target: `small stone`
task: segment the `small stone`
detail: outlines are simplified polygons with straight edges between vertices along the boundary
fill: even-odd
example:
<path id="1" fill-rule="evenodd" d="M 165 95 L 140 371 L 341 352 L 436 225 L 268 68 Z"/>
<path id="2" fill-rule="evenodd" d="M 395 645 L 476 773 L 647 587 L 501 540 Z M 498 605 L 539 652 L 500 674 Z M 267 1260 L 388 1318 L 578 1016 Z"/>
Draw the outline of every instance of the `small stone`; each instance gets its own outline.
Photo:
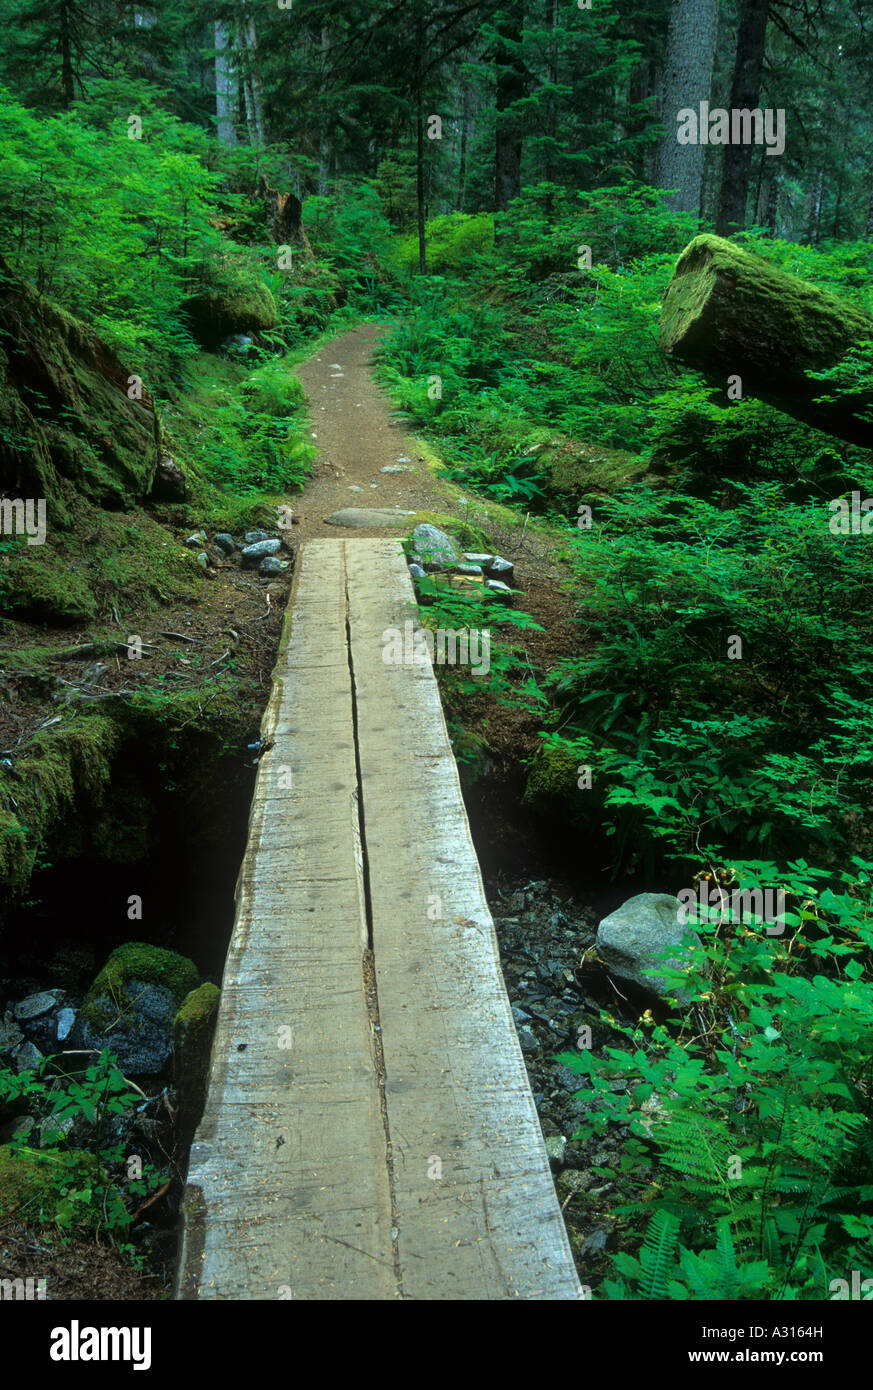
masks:
<path id="1" fill-rule="evenodd" d="M 206 571 L 209 567 L 209 557 L 206 551 L 200 551 L 196 557 L 197 563 Z"/>
<path id="2" fill-rule="evenodd" d="M 57 1038 L 59 1042 L 65 1041 L 68 1037 L 72 1029 L 75 1022 L 75 1011 L 70 1008 L 64 1008 L 58 1013 L 57 1022 Z"/>
<path id="3" fill-rule="evenodd" d="M 522 1024 L 528 1022 L 532 1016 L 522 1008 L 514 1004 L 511 1009 L 513 1018 L 516 1024 Z"/>
<path id="4" fill-rule="evenodd" d="M 483 577 L 483 569 L 479 566 L 465 563 L 456 565 L 452 567 L 452 573 L 461 576 L 471 576 L 481 578 Z"/>
<path id="5" fill-rule="evenodd" d="M 506 584 L 501 581 L 485 579 L 485 587 L 494 598 L 511 606 L 513 597 L 512 591 Z"/>
<path id="6" fill-rule="evenodd" d="M 11 1010 L 7 1010 L 0 1019 L 0 1053 L 13 1050 L 18 1047 L 25 1036 L 15 1020 Z"/>
<path id="7" fill-rule="evenodd" d="M 20 1074 L 25 1071 L 35 1069 L 43 1057 L 42 1053 L 31 1041 L 24 1041 L 14 1053 L 14 1061 L 16 1072 Z"/>
<path id="8" fill-rule="evenodd" d="M 409 571 L 411 576 L 415 579 L 426 578 L 426 572 L 420 565 L 412 561 L 409 565 Z"/>
<path id="9" fill-rule="evenodd" d="M 270 539 L 270 534 L 262 529 L 255 529 L 245 533 L 245 543 L 247 547 L 258 542 Z"/>
<path id="10" fill-rule="evenodd" d="M 20 1022 L 39 1018 L 54 1009 L 63 997 L 63 990 L 50 990 L 28 996 L 14 1006 L 14 1015 L 16 1020 Z"/>
<path id="11" fill-rule="evenodd" d="M 259 568 L 259 573 L 262 577 L 269 578 L 273 578 L 280 575 L 289 568 L 289 562 L 280 560 L 273 556 L 268 556 L 261 561 Z"/>
<path id="12" fill-rule="evenodd" d="M 184 543 L 187 548 L 195 549 L 201 547 L 207 542 L 208 538 L 205 532 L 201 530 L 189 536 Z"/>
<path id="13" fill-rule="evenodd" d="M 324 519 L 326 524 L 352 529 L 373 529 L 395 527 L 401 532 L 403 518 L 415 513 L 396 508 L 390 509 L 345 508 L 332 513 Z"/>
<path id="14" fill-rule="evenodd" d="M 276 555 L 281 548 L 281 540 L 268 538 L 246 545 L 241 552 L 242 564 L 244 568 L 257 568 L 265 557 Z"/>
<path id="15" fill-rule="evenodd" d="M 214 542 L 217 548 L 225 554 L 229 555 L 233 553 L 236 547 L 232 536 L 228 533 L 217 533 L 214 538 Z"/>
<path id="16" fill-rule="evenodd" d="M 530 1054 L 537 1052 L 539 1049 L 539 1044 L 532 1030 L 528 1026 L 524 1026 L 517 1029 L 520 1046 L 523 1053 Z"/>
<path id="17" fill-rule="evenodd" d="M 511 562 L 499 556 L 494 556 L 486 567 L 489 577 L 493 579 L 502 581 L 508 585 L 512 585 L 514 578 L 514 566 Z"/>
<path id="18" fill-rule="evenodd" d="M 553 1171 L 557 1171 L 562 1168 L 567 1141 L 563 1135 L 549 1136 L 544 1139 L 545 1149 Z"/>
<path id="19" fill-rule="evenodd" d="M 416 471 L 414 469 L 398 463 L 398 464 L 384 466 L 380 468 L 380 474 L 399 474 Z"/>

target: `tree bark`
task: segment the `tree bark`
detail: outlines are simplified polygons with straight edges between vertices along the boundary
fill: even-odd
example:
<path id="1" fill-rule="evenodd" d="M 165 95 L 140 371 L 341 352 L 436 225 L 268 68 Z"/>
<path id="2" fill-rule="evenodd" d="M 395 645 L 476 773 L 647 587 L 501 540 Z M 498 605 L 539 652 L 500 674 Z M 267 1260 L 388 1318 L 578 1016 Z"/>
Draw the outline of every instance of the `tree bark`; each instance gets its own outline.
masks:
<path id="1" fill-rule="evenodd" d="M 680 109 L 689 108 L 698 113 L 700 101 L 709 100 L 718 24 L 718 0 L 673 0 L 668 33 L 667 57 L 663 76 L 661 114 L 665 130 L 660 142 L 656 183 L 662 188 L 676 190 L 670 204 L 675 210 L 689 212 L 699 217 L 702 193 L 706 147 L 703 143 L 679 145 L 677 137 L 677 119 Z"/>
<path id="2" fill-rule="evenodd" d="M 752 110 L 757 108 L 760 96 L 767 28 L 769 0 L 742 0 L 735 61 L 733 71 L 730 99 L 730 109 Z M 717 227 L 719 234 L 725 235 L 744 230 L 747 201 L 752 166 L 753 146 L 743 144 L 730 144 L 724 149 Z"/>
<path id="3" fill-rule="evenodd" d="M 520 52 L 523 17 L 523 7 L 519 0 L 512 0 L 497 20 L 498 41 L 495 53 L 496 81 L 495 187 L 494 202 L 495 212 L 505 212 L 512 200 L 521 196 L 521 181 L 522 130 L 519 118 L 513 106 L 525 96 L 525 71 Z"/>
<path id="4" fill-rule="evenodd" d="M 730 375 L 740 375 L 744 395 L 751 394 L 816 427 L 867 448 L 873 446 L 873 411 L 873 388 L 860 388 L 829 403 L 816 399 L 835 392 L 834 384 L 814 379 L 810 373 L 835 367 L 853 345 L 873 340 L 873 320 L 850 304 L 717 237 L 705 234 L 694 239 L 680 257 L 662 305 L 660 332 L 663 349 L 725 387 Z"/>
<path id="5" fill-rule="evenodd" d="M 227 27 L 222 21 L 214 21 L 214 29 L 217 136 L 220 144 L 231 146 L 236 144 L 236 131 L 235 126 L 237 90 L 230 53 L 230 40 Z"/>

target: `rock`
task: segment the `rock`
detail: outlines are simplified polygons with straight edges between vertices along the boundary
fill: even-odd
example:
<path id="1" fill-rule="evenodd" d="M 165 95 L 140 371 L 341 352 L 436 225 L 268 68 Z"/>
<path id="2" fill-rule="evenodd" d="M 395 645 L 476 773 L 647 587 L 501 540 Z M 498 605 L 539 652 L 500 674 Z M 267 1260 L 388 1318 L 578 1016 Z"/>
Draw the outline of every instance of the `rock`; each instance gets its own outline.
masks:
<path id="1" fill-rule="evenodd" d="M 69 1036 L 74 1025 L 76 1016 L 74 1010 L 70 1008 L 64 1008 L 59 1011 L 57 1018 L 57 1040 L 61 1042 L 65 1041 Z"/>
<path id="2" fill-rule="evenodd" d="M 182 1001 L 197 985 L 197 969 L 190 960 L 174 952 L 144 943 L 133 942 L 116 949 L 88 991 L 74 1032 L 83 1047 L 107 1048 L 116 1055 L 122 1069 L 136 1075 L 159 1075 L 165 1068 L 172 1054 L 174 1017 Z"/>
<path id="3" fill-rule="evenodd" d="M 232 536 L 228 533 L 217 533 L 214 538 L 214 543 L 219 550 L 224 554 L 229 555 L 235 552 L 236 547 Z"/>
<path id="4" fill-rule="evenodd" d="M 415 579 L 426 578 L 426 571 L 418 564 L 412 561 L 409 565 L 409 571 L 411 576 Z"/>
<path id="5" fill-rule="evenodd" d="M 510 562 L 499 556 L 494 556 L 486 569 L 489 578 L 501 581 L 508 585 L 512 586 L 514 579 L 514 565 Z"/>
<path id="6" fill-rule="evenodd" d="M 221 992 L 213 983 L 206 983 L 187 995 L 175 1017 L 173 1027 L 174 1049 L 174 1072 L 179 1103 L 178 1129 L 181 1135 L 192 1136 L 199 1121 L 206 1098 L 210 1055 Z"/>
<path id="7" fill-rule="evenodd" d="M 35 1069 L 43 1058 L 43 1054 L 32 1041 L 26 1040 L 17 1048 L 14 1054 L 14 1063 L 17 1074 L 28 1070 Z"/>
<path id="8" fill-rule="evenodd" d="M 464 563 L 452 566 L 452 573 L 461 576 L 468 576 L 482 578 L 484 573 L 480 566 Z"/>
<path id="9" fill-rule="evenodd" d="M 259 574 L 265 578 L 273 578 L 280 575 L 289 569 L 289 562 L 280 560 L 273 556 L 267 556 L 261 563 L 259 567 Z"/>
<path id="10" fill-rule="evenodd" d="M 520 1046 L 523 1053 L 528 1054 L 536 1053 L 539 1049 L 539 1045 L 536 1037 L 530 1027 L 523 1026 L 517 1029 Z"/>
<path id="11" fill-rule="evenodd" d="M 510 606 L 513 601 L 513 594 L 511 589 L 504 583 L 498 580 L 485 579 L 485 587 L 490 594 L 496 599 Z"/>
<path id="12" fill-rule="evenodd" d="M 208 553 L 205 551 L 199 551 L 195 559 L 202 569 L 207 570 L 210 564 Z"/>
<path id="13" fill-rule="evenodd" d="M 222 347 L 228 350 L 244 354 L 249 351 L 253 344 L 251 336 L 244 334 L 232 334 L 225 338 L 222 343 Z"/>
<path id="14" fill-rule="evenodd" d="M 380 468 L 380 474 L 400 474 L 408 472 L 414 472 L 415 469 L 399 463 L 397 464 L 384 466 Z"/>
<path id="15" fill-rule="evenodd" d="M 208 538 L 206 532 L 202 530 L 191 535 L 184 541 L 184 545 L 188 548 L 192 549 L 196 549 L 200 548 L 207 543 Z"/>
<path id="16" fill-rule="evenodd" d="M 679 922 L 682 906 L 677 898 L 665 894 L 643 893 L 628 900 L 599 924 L 596 941 L 598 954 L 611 973 L 632 984 L 655 999 L 669 999 L 671 995 L 665 982 L 656 976 L 645 974 L 646 969 L 660 963 L 654 959 L 659 952 L 671 951 L 670 963 L 686 969 L 690 964 L 690 955 L 682 947 L 683 936 L 689 936 L 695 944 L 700 945 L 700 937 Z M 678 990 L 675 997 L 682 1003 L 689 1001 L 685 991 Z"/>
<path id="17" fill-rule="evenodd" d="M 257 568 L 262 560 L 270 556 L 275 556 L 281 548 L 281 539 L 264 539 L 251 544 L 247 544 L 241 551 L 241 559 L 243 567 L 248 569 Z"/>
<path id="18" fill-rule="evenodd" d="M 28 996 L 15 1005 L 13 1010 L 16 1021 L 20 1024 L 40 1017 L 51 1012 L 64 997 L 64 992 L 60 990 L 51 990 Z"/>
<path id="19" fill-rule="evenodd" d="M 184 307 L 189 319 L 193 335 L 199 344 L 208 349 L 219 345 L 229 336 L 245 340 L 252 333 L 276 328 L 280 322 L 275 300 L 269 288 L 259 280 L 253 278 L 246 283 L 239 283 L 231 290 L 216 286 L 188 300 Z"/>
<path id="20" fill-rule="evenodd" d="M 592 1175 L 588 1172 L 573 1168 L 565 1168 L 561 1174 L 560 1185 L 564 1190 L 575 1194 L 587 1191 L 593 1183 Z"/>
<path id="21" fill-rule="evenodd" d="M 440 569 L 446 566 L 454 567 L 462 563 L 462 555 L 455 543 L 446 533 L 430 523 L 422 523 L 415 527 L 412 537 L 412 548 L 414 559 L 427 570 Z"/>
<path id="22" fill-rule="evenodd" d="M 70 1115 L 61 1118 L 50 1115 L 39 1123 L 37 1133 L 37 1146 L 42 1149 L 53 1147 L 68 1139 L 76 1122 L 77 1116 Z"/>
<path id="23" fill-rule="evenodd" d="M 0 1145 L 11 1144 L 18 1134 L 27 1135 L 32 1131 L 36 1123 L 35 1119 L 27 1114 L 15 1118 L 0 1126 Z"/>
<path id="24" fill-rule="evenodd" d="M 545 1137 L 544 1143 L 552 1171 L 559 1171 L 563 1166 L 563 1162 L 567 1141 L 563 1135 Z"/>
<path id="25" fill-rule="evenodd" d="M 0 1018 L 0 1054 L 12 1051 L 20 1045 L 24 1038 L 24 1034 L 16 1022 L 12 1010 L 7 1010 Z"/>
<path id="26" fill-rule="evenodd" d="M 271 539 L 270 533 L 262 529 L 254 529 L 245 533 L 244 539 L 246 546 L 266 540 Z"/>
<path id="27" fill-rule="evenodd" d="M 522 1024 L 530 1021 L 531 1015 L 522 1008 L 514 1004 L 511 1008 L 512 1016 L 516 1024 Z"/>
<path id="28" fill-rule="evenodd" d="M 375 529 L 397 527 L 404 517 L 414 515 L 414 512 L 404 511 L 400 509 L 380 509 L 346 508 L 332 513 L 324 519 L 326 524 L 352 529 Z"/>
<path id="29" fill-rule="evenodd" d="M 156 501 L 171 502 L 180 502 L 186 500 L 188 494 L 187 481 L 183 470 L 171 456 L 165 454 L 159 460 L 151 488 L 151 495 Z"/>

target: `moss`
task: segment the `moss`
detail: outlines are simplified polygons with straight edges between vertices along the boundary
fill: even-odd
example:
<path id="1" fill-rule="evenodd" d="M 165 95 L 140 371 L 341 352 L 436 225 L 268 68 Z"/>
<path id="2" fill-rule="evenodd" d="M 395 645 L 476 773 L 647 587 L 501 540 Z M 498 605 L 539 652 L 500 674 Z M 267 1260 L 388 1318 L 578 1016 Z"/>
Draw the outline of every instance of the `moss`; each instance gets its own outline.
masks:
<path id="1" fill-rule="evenodd" d="M 37 546 L 19 545 L 2 558 L 2 576 L 5 608 L 32 621 L 69 625 L 87 622 L 97 615 L 97 603 L 84 572 L 59 553 L 56 543 L 48 542 Z"/>
<path id="2" fill-rule="evenodd" d="M 547 471 L 546 491 L 562 502 L 575 504 L 590 495 L 600 493 L 610 495 L 640 480 L 645 474 L 645 466 L 639 459 L 625 451 L 568 440 L 543 451 L 539 457 Z"/>
<path id="3" fill-rule="evenodd" d="M 543 811 L 559 811 L 564 815 L 568 809 L 578 810 L 578 768 L 580 760 L 571 750 L 561 745 L 544 745 L 539 749 L 529 773 L 523 799 L 525 803 Z"/>
<path id="4" fill-rule="evenodd" d="M 754 305 L 753 330 L 745 335 L 750 352 L 760 344 L 765 364 L 777 370 L 782 361 L 792 365 L 800 348 L 806 364 L 816 368 L 827 367 L 839 359 L 853 339 L 870 338 L 873 326 L 869 317 L 849 303 L 811 283 L 784 272 L 763 257 L 748 252 L 723 238 L 707 234 L 696 237 L 682 252 L 663 303 L 660 324 L 661 341 L 668 351 L 677 341 L 707 330 L 705 309 L 712 303 L 714 289 L 720 280 L 725 288 L 717 294 L 720 312 L 728 311 L 734 298 L 745 317 Z"/>
<path id="5" fill-rule="evenodd" d="M 8 353 L 0 353 L 0 479 L 11 494 L 47 497 L 53 524 L 65 524 L 66 505 L 61 480 L 68 479 L 79 493 L 101 506 L 123 507 L 148 494 L 159 458 L 159 430 L 152 397 L 143 389 L 140 401 L 127 397 L 130 372 L 92 329 L 37 293 L 0 260 L 0 319 L 13 326 Z"/>
<path id="6" fill-rule="evenodd" d="M 174 1067 L 180 1107 L 179 1122 L 180 1132 L 186 1136 L 192 1134 L 199 1120 L 206 1097 L 210 1057 L 220 998 L 220 990 L 213 983 L 205 983 L 186 997 L 174 1020 Z"/>
<path id="7" fill-rule="evenodd" d="M 263 282 L 253 280 L 245 284 L 238 284 L 231 289 L 213 288 L 189 300 L 185 306 L 195 339 L 206 347 L 215 347 L 228 335 L 237 332 L 254 332 L 267 331 L 279 325 L 279 315 L 275 300 L 271 292 Z"/>
<path id="8" fill-rule="evenodd" d="M 58 1205 L 63 1200 L 62 1179 L 74 1169 L 89 1171 L 97 1168 L 97 1156 L 82 1150 L 61 1150 L 53 1148 L 38 1150 L 1 1145 L 0 1150 L 0 1221 L 14 1216 L 19 1221 L 49 1222 L 54 1220 Z M 80 1224 L 97 1225 L 97 1212 L 81 1206 Z"/>
<path id="9" fill-rule="evenodd" d="M 175 952 L 143 942 L 131 942 L 119 947 L 113 952 L 88 991 L 80 1013 L 82 1022 L 99 1031 L 108 1027 L 131 1007 L 127 985 L 133 978 L 143 983 L 160 985 L 169 990 L 178 1005 L 198 984 L 198 971 L 191 960 Z"/>

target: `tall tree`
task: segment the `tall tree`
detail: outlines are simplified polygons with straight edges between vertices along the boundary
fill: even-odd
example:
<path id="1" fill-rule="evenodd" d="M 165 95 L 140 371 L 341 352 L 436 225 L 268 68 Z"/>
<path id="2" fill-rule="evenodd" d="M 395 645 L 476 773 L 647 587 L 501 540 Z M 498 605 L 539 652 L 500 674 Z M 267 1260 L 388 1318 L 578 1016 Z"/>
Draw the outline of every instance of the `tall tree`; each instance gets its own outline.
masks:
<path id="1" fill-rule="evenodd" d="M 764 61 L 770 0 L 741 0 L 740 18 L 730 97 L 730 109 L 755 109 L 759 102 Z M 724 153 L 717 223 L 717 231 L 723 235 L 744 229 L 747 203 L 752 168 L 753 148 L 750 144 L 737 143 L 726 146 Z"/>
<path id="2" fill-rule="evenodd" d="M 673 0 L 668 31 L 666 60 L 663 74 L 661 112 L 664 129 L 659 148 L 657 180 L 660 187 L 675 190 L 671 205 L 677 210 L 700 214 L 706 147 L 701 143 L 680 145 L 677 138 L 677 115 L 682 108 L 698 109 L 699 102 L 709 100 L 718 27 L 718 0 Z"/>
<path id="3" fill-rule="evenodd" d="M 511 201 L 521 195 L 521 164 L 523 129 L 518 108 L 525 95 L 526 72 L 522 54 L 523 0 L 512 0 L 495 19 L 496 39 L 494 57 L 496 77 L 496 115 L 494 181 L 494 208 L 496 212 L 506 212 Z"/>
<path id="4" fill-rule="evenodd" d="M 233 67 L 230 40 L 230 32 L 226 23 L 221 20 L 214 20 L 215 71 L 215 90 L 217 133 L 219 143 L 233 146 L 236 142 L 236 131 L 237 83 Z"/>

